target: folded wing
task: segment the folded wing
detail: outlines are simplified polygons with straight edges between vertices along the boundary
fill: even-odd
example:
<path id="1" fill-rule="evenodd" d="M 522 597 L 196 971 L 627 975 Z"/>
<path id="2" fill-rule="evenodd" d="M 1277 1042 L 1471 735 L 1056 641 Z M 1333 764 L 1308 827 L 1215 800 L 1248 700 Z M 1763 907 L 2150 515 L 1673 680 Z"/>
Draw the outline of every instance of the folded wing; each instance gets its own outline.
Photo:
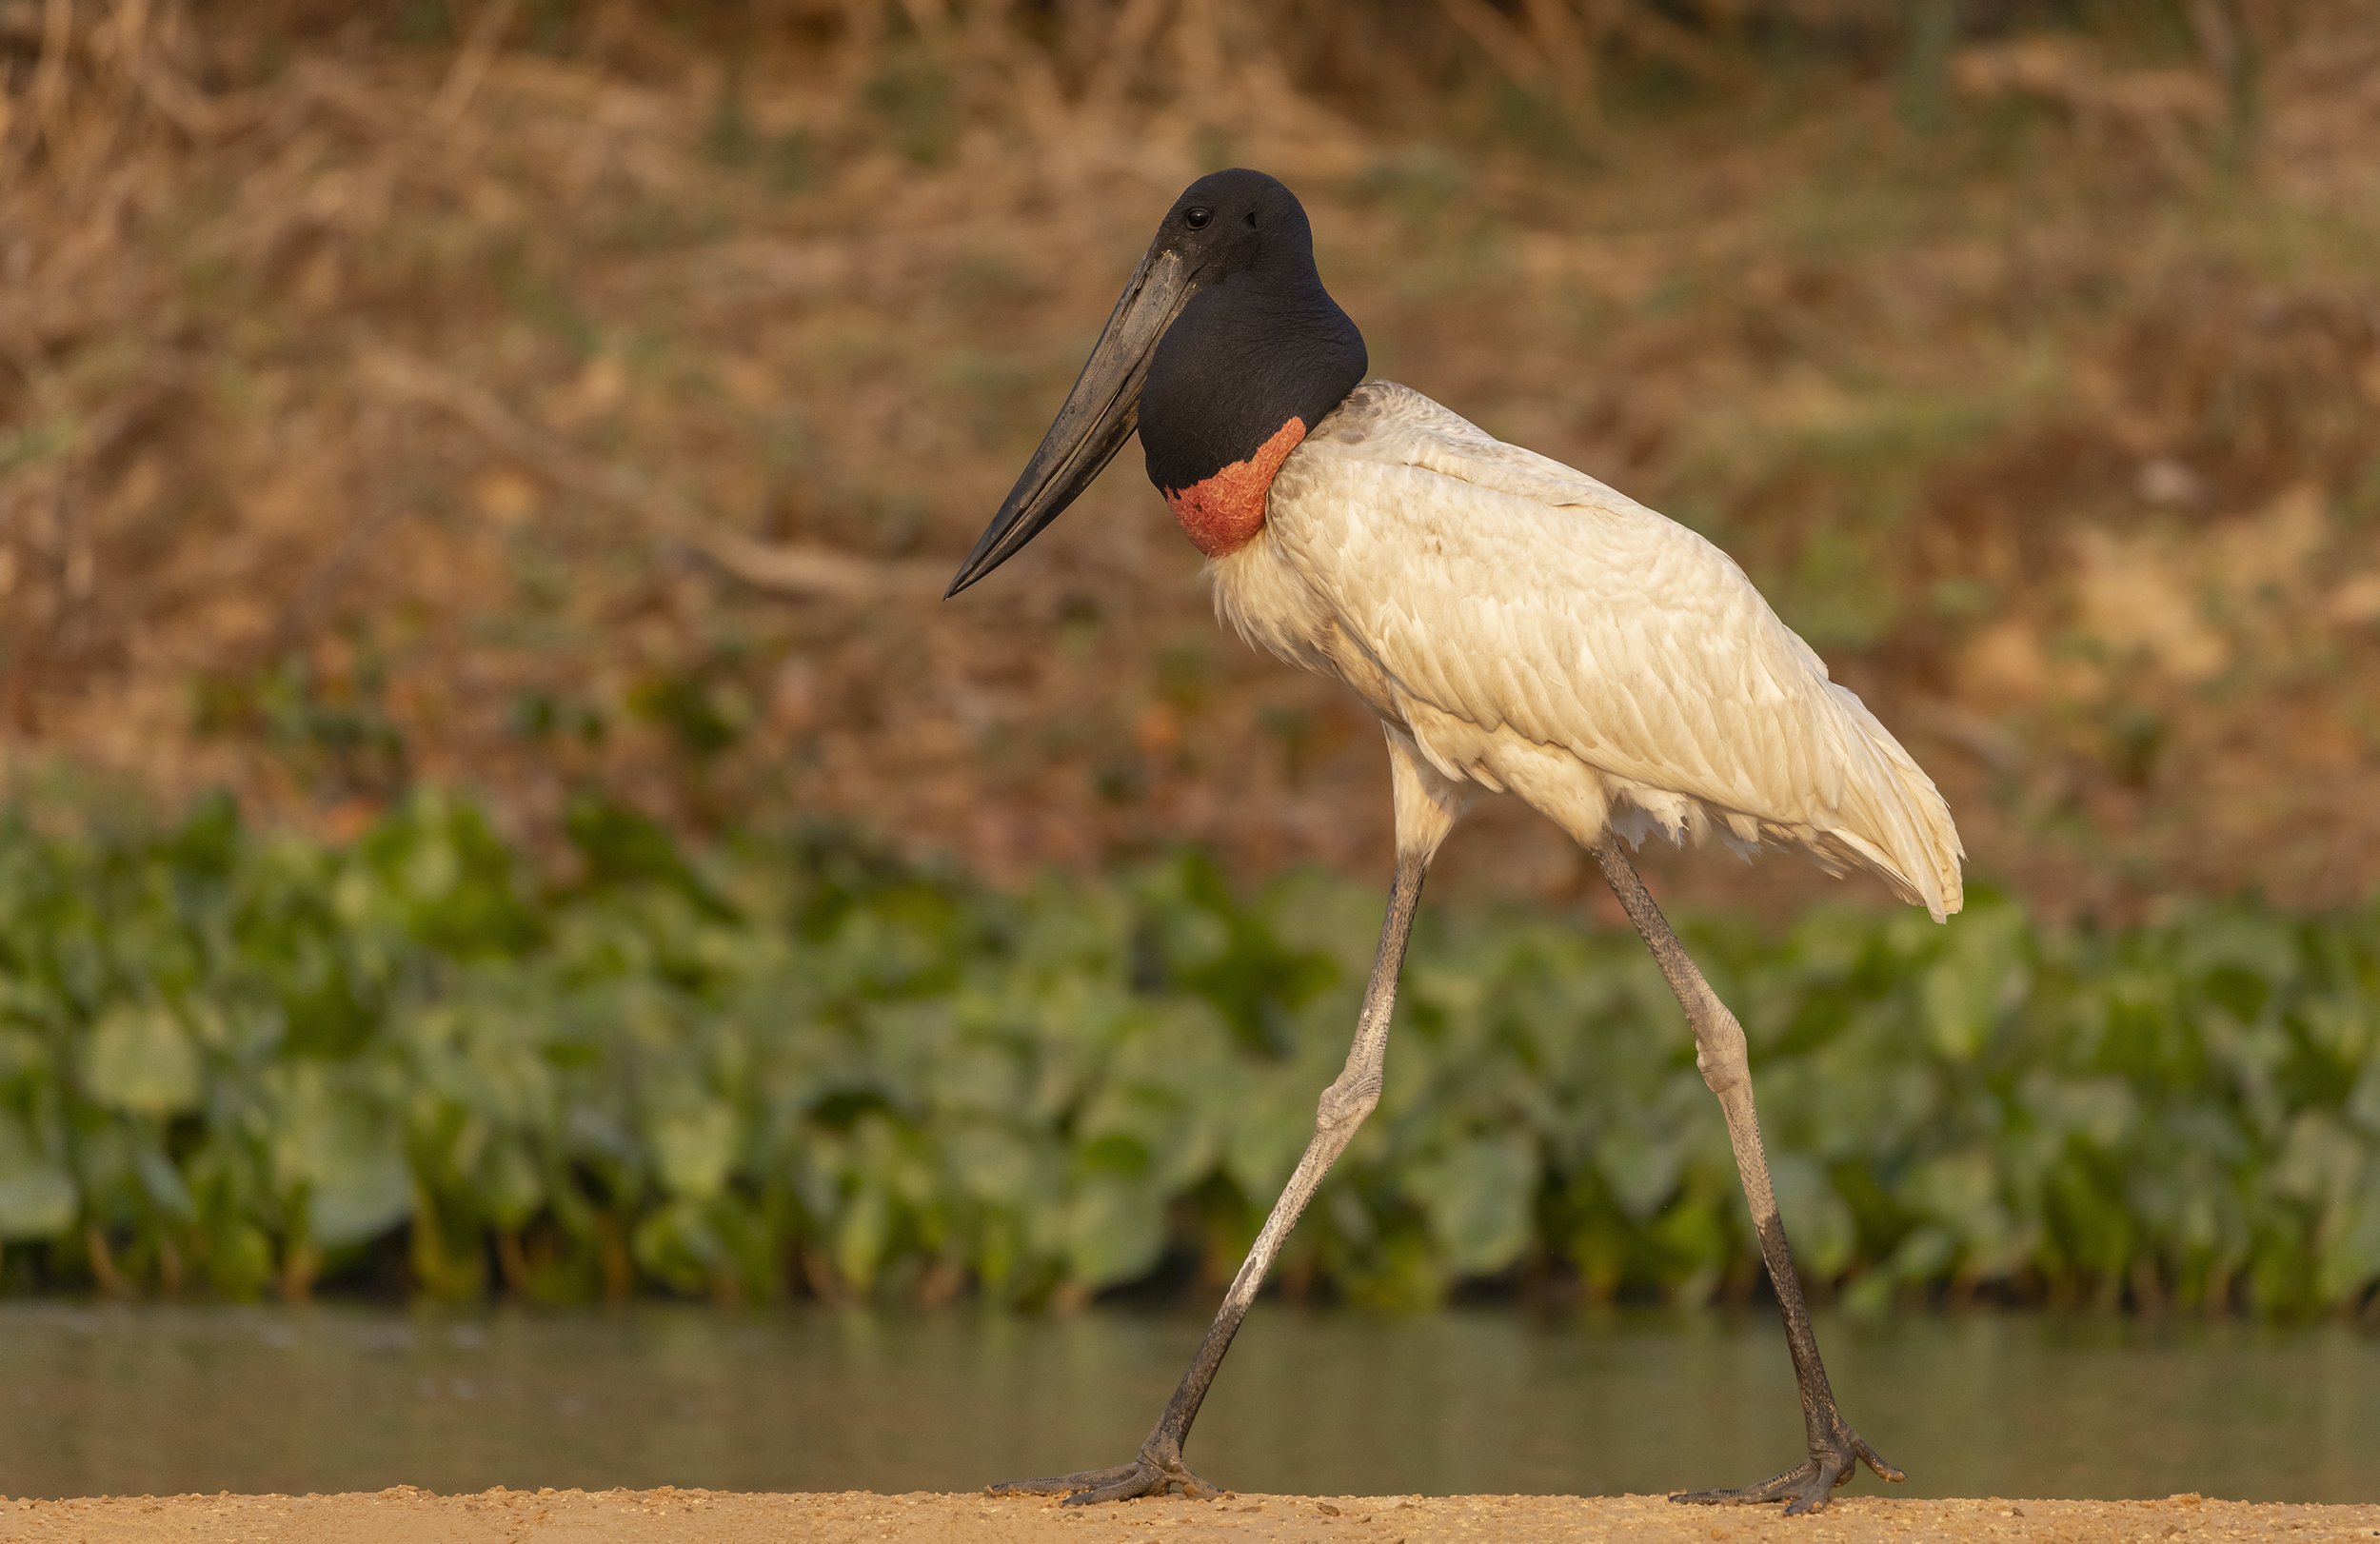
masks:
<path id="1" fill-rule="evenodd" d="M 1500 442 L 1422 396 L 1386 382 L 1363 387 L 1306 447 L 1305 496 L 1270 530 L 1398 701 L 1389 704 L 1445 770 L 1537 797 L 1561 783 L 1565 760 L 1594 773 L 1614 824 L 1657 824 L 1679 836 L 1713 829 L 1735 842 L 1789 841 L 1830 864 L 1869 866 L 1938 919 L 1960 906 L 1962 848 L 1943 799 L 1916 762 L 1780 620 L 1732 559 L 1699 536 L 1565 465 Z"/>

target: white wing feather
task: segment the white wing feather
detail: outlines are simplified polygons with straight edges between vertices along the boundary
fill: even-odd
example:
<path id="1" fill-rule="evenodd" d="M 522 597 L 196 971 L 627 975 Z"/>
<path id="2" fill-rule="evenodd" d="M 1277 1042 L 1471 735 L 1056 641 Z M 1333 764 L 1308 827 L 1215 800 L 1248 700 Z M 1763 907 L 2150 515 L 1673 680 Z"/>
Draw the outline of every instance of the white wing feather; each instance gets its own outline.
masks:
<path id="1" fill-rule="evenodd" d="M 1402 723 L 1443 773 L 1516 792 L 1590 842 L 1609 824 L 1636 838 L 1655 824 L 1680 838 L 1714 829 L 1732 842 L 1789 841 L 1832 866 L 1868 866 L 1938 919 L 1959 908 L 1961 846 L 1943 799 L 1912 758 L 1774 612 L 1732 559 L 1699 536 L 1563 464 L 1502 443 L 1417 392 L 1381 381 L 1361 388 L 1289 458 L 1272 490 L 1264 538 L 1216 564 L 1219 605 L 1249 637 L 1299 663 L 1343 676 L 1392 722 Z"/>

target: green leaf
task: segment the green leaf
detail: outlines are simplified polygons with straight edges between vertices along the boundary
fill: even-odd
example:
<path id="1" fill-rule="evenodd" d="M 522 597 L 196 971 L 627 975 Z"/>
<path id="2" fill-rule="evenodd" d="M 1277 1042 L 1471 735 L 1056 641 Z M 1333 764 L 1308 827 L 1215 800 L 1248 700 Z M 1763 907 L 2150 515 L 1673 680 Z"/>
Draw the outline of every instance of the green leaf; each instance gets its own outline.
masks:
<path id="1" fill-rule="evenodd" d="M 164 1117 L 197 1107 L 202 1096 L 201 1064 L 197 1050 L 169 1009 L 162 1005 L 118 1003 L 105 1012 L 84 1045 L 83 1080 L 91 1097 L 104 1105 L 136 1115 Z"/>
<path id="2" fill-rule="evenodd" d="M 835 1267 L 844 1280 L 862 1293 L 869 1290 L 885 1259 L 892 1231 L 893 1211 L 890 1197 L 882 1185 L 864 1182 L 846 1202 L 834 1226 L 831 1253 Z"/>
<path id="3" fill-rule="evenodd" d="M 1856 1224 L 1850 1208 L 1815 1161 L 1801 1154 L 1781 1151 L 1772 1156 L 1771 1173 L 1780 1210 L 1798 1262 L 1811 1274 L 1824 1278 L 1838 1276 L 1854 1261 L 1857 1241 Z"/>
<path id="4" fill-rule="evenodd" d="M 21 1030 L 0 1029 L 0 1085 L 37 1079 L 48 1074 L 50 1063 L 50 1052 L 38 1036 Z M 2380 1095 L 2380 1076 L 2373 1079 L 2375 1095 Z M 2375 1099 L 2375 1108 L 2380 1110 L 2380 1099 Z"/>
<path id="5" fill-rule="evenodd" d="M 162 1147 L 150 1142 L 142 1142 L 133 1149 L 134 1167 L 144 1191 L 152 1204 L 168 1216 L 183 1222 L 195 1217 L 195 1205 L 188 1188 L 169 1153 Z"/>
<path id="6" fill-rule="evenodd" d="M 664 1187 L 674 1196 L 696 1202 L 711 1199 L 723 1192 L 737 1157 L 739 1132 L 736 1112 L 723 1100 L 680 1104 L 652 1120 L 648 1132 L 658 1172 Z"/>
<path id="7" fill-rule="evenodd" d="M 1102 1173 L 1086 1177 L 1066 1203 L 1061 1233 L 1067 1271 L 1073 1280 L 1094 1290 L 1134 1279 L 1155 1267 L 1164 1245 L 1164 1206 L 1162 1197 L 1147 1184 L 1127 1177 Z"/>
<path id="8" fill-rule="evenodd" d="M 1044 1192 L 1052 1188 L 1045 1146 L 1020 1133 L 988 1122 L 953 1122 L 941 1136 L 945 1166 L 952 1182 L 966 1194 L 984 1202 L 1021 1207 L 1043 1198 Z"/>
<path id="9" fill-rule="evenodd" d="M 1615 1126 L 1596 1145 L 1597 1167 L 1624 1214 L 1639 1222 L 1652 1217 L 1676 1192 L 1686 1150 L 1686 1143 L 1677 1133 L 1650 1134 L 1631 1126 Z"/>
<path id="10" fill-rule="evenodd" d="M 1937 1051 L 1953 1061 L 1971 1061 L 1979 1054 L 2002 1018 L 2020 1005 L 2029 981 L 2024 963 L 2025 918 L 2012 906 L 1997 905 L 1978 908 L 1963 918 L 1943 947 L 1940 958 L 1923 977 L 1922 996 L 1929 1033 Z"/>
<path id="11" fill-rule="evenodd" d="M 0 1115 L 0 1239 L 44 1238 L 62 1234 L 74 1224 L 79 1209 L 78 1192 L 70 1174 L 50 1159 L 29 1138 L 15 1118 Z"/>
<path id="12" fill-rule="evenodd" d="M 1269 1205 L 1287 1179 L 1315 1133 L 1315 1093 L 1275 1079 L 1232 1112 L 1233 1127 L 1223 1154 L 1223 1171 L 1243 1195 L 1258 1205 Z"/>
<path id="13" fill-rule="evenodd" d="M 1405 1185 L 1421 1206 L 1432 1236 L 1451 1267 L 1462 1275 L 1480 1276 L 1497 1273 L 1516 1263 L 1529 1244 L 1538 1164 L 1534 1145 L 1525 1138 L 1508 1133 L 1467 1140 L 1418 1167 Z"/>
<path id="14" fill-rule="evenodd" d="M 2380 1152 L 2374 1152 L 2365 1160 L 2360 1198 L 2343 1211 L 2342 1220 L 2321 1251 L 2315 1273 L 2315 1292 L 2328 1306 L 2353 1302 L 2370 1283 L 2380 1279 Z"/>
<path id="15" fill-rule="evenodd" d="M 522 1142 L 502 1139 L 490 1148 L 482 1165 L 479 1194 L 490 1218 L 499 1226 L 515 1230 L 525 1226 L 532 1219 L 545 1197 L 545 1188 L 533 1156 Z"/>
<path id="16" fill-rule="evenodd" d="M 639 1223 L 631 1238 L 631 1249 L 638 1264 L 651 1277 L 680 1291 L 699 1291 L 724 1260 L 724 1248 L 704 1208 L 687 1200 L 670 1200 L 661 1205 Z"/>
<path id="17" fill-rule="evenodd" d="M 300 1068 L 283 1080 L 274 1155 L 282 1184 L 305 1195 L 308 1236 L 317 1246 L 334 1248 L 363 1242 L 397 1226 L 411 1214 L 412 1184 L 396 1121 L 353 1095 L 331 1086 L 317 1068 Z"/>

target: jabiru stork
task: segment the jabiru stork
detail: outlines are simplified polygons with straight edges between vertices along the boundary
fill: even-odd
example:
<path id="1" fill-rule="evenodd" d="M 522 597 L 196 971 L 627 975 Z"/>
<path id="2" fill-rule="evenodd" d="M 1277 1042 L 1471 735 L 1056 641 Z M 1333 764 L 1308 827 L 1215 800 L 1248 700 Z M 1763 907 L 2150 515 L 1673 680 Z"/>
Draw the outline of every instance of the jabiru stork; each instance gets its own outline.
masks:
<path id="1" fill-rule="evenodd" d="M 1202 1399 L 1286 1235 L 1379 1097 L 1395 990 L 1424 874 L 1475 791 L 1516 794 L 1590 851 L 1686 1013 L 1701 1075 L 1718 1099 L 1799 1384 L 1808 1456 L 1764 1484 L 1675 1496 L 1694 1502 L 1785 1502 L 1789 1514 L 1819 1509 L 1863 1462 L 1887 1481 L 1902 1479 L 1838 1413 L 1804 1302 L 1757 1129 L 1743 1031 L 1668 926 L 1628 855 L 1646 834 L 1801 848 L 1834 872 L 1863 867 L 1939 921 L 1962 904 L 1961 844 L 1943 799 L 1914 760 L 1769 606 L 1739 567 L 1712 543 L 1573 467 L 1498 441 L 1414 389 L 1367 376 L 1363 337 L 1320 283 L 1301 203 L 1272 176 L 1239 168 L 1201 176 L 1171 207 L 1045 437 L 948 588 L 954 597 L 1016 553 L 1076 500 L 1138 428 L 1149 476 L 1205 561 L 1218 613 L 1253 645 L 1348 684 L 1381 720 L 1390 762 L 1397 851 L 1384 924 L 1344 1070 L 1320 1095 L 1313 1136 L 1158 1424 L 1128 1464 L 995 1487 L 1090 1503 L 1168 1492 L 1217 1495 L 1184 1464 L 1183 1448 Z"/>

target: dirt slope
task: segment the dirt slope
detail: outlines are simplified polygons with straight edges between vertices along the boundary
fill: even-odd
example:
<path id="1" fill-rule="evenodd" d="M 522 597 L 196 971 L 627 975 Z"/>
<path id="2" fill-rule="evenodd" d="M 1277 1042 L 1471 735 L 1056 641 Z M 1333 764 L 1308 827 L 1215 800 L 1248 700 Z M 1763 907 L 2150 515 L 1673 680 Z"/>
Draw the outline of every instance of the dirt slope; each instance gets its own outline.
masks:
<path id="1" fill-rule="evenodd" d="M 1258 873 L 1295 860 L 1372 874 L 1389 812 L 1378 732 L 1350 693 L 1282 667 L 1217 630 L 1194 554 L 1127 453 L 1030 554 L 945 606 L 941 588 L 1040 436 L 1154 224 L 1180 188 L 1220 156 L 1283 175 L 1307 200 L 1323 267 L 1382 372 L 1716 538 L 1944 784 L 1977 872 L 2054 912 L 2162 906 L 2174 893 L 2255 887 L 2297 904 L 2341 903 L 2380 885 L 2380 27 L 2362 1 L 2091 8 L 2084 23 L 2005 35 L 2007 18 L 2075 8 L 1966 7 L 1975 27 L 1949 72 L 1954 101 L 1934 131 L 1909 127 L 1899 70 L 1830 63 L 1815 34 L 1789 71 L 1662 22 L 1698 62 L 1581 141 L 1521 131 L 1499 56 L 1446 18 L 1569 15 L 1577 8 L 0 2 L 0 793 L 110 819 L 144 793 L 169 805 L 221 784 L 259 819 L 349 835 L 417 780 L 478 789 L 508 830 L 554 849 L 570 801 L 590 791 L 710 833 L 823 819 L 1007 878 L 1194 841 Z M 1498 894 L 1595 890 L 1591 863 L 1503 801 L 1475 818 L 1446 869 Z M 1789 915 L 1815 897 L 1882 901 L 1790 862 L 1685 864 L 1682 893 Z M 2230 134 L 2220 89 L 2174 18 L 2257 17 L 2255 131 Z M 1596 6 L 1597 14 L 1695 15 L 1743 37 L 1788 11 L 1845 18 L 1895 7 L 1791 3 Z"/>
<path id="2" fill-rule="evenodd" d="M 456 1544 L 629 1540 L 739 1544 L 783 1541 L 1074 1541 L 1255 1539 L 1364 1544 L 1422 1544 L 1426 1541 L 1755 1540 L 1784 1537 L 1812 1544 L 1877 1540 L 2337 1540 L 2380 1537 L 2380 1506 L 2255 1505 L 2182 1496 L 2149 1502 L 1906 1500 L 1850 1495 L 1819 1517 L 1787 1520 L 1773 1509 L 1715 1511 L 1676 1507 L 1657 1497 L 1310 1497 L 1231 1495 L 1212 1504 L 1171 1499 L 1073 1511 L 1043 1500 L 995 1500 L 973 1495 L 751 1495 L 697 1491 L 505 1492 L 447 1497 L 403 1487 L 368 1495 L 108 1498 L 0 1503 L 0 1540 L 121 1544 L 227 1540 L 323 1544 Z"/>

